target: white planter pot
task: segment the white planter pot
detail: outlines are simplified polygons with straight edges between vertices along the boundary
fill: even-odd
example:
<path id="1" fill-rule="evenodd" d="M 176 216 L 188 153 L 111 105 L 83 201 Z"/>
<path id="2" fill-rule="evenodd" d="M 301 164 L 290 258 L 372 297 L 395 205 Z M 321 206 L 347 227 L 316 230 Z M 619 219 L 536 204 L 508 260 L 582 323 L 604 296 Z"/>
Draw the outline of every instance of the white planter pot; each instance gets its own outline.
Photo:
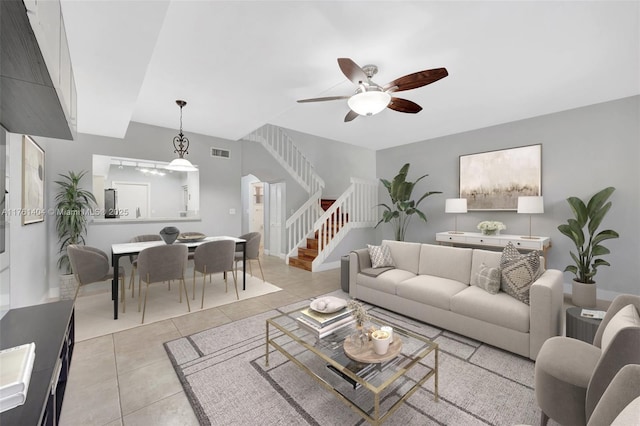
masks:
<path id="1" fill-rule="evenodd" d="M 76 296 L 78 285 L 74 274 L 66 274 L 64 275 L 60 275 L 60 282 L 59 286 L 60 296 L 59 295 L 60 300 L 74 300 Z"/>
<path id="2" fill-rule="evenodd" d="M 578 282 L 573 279 L 572 286 L 572 300 L 573 304 L 579 307 L 592 308 L 596 306 L 596 284 L 587 284 Z"/>

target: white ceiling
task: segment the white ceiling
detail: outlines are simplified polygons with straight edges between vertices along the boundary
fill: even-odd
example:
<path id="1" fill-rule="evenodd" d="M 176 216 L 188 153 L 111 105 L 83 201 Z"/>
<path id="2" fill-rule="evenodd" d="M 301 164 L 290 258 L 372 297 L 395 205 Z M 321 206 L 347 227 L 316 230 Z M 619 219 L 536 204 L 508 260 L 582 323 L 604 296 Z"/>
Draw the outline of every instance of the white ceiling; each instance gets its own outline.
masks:
<path id="1" fill-rule="evenodd" d="M 639 94 L 640 90 L 640 1 L 539 2 L 371 1 L 137 1 L 61 0 L 78 94 L 78 132 L 123 138 L 131 121 L 178 129 L 180 112 L 174 100 L 185 99 L 184 131 L 237 140 L 266 123 L 373 149 L 385 148 Z M 374 117 L 360 117 L 349 123 L 342 122 L 348 110 L 346 100 L 298 105 L 297 99 L 353 93 L 354 87 L 338 69 L 337 57 L 349 57 L 362 66 L 371 63 L 380 67 L 374 81 L 381 84 L 420 70 L 446 67 L 450 76 L 430 85 L 397 94 L 424 107 L 417 115 L 386 110 Z"/>

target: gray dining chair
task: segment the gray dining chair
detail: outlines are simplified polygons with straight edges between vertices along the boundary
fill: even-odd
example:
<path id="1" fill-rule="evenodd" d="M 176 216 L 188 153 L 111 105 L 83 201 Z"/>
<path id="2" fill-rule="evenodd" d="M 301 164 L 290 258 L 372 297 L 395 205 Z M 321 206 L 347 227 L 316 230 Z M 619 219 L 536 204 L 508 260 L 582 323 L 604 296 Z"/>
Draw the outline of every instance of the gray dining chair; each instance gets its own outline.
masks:
<path id="1" fill-rule="evenodd" d="M 207 242 L 198 246 L 193 253 L 194 266 L 193 279 L 193 297 L 195 300 L 195 293 L 196 273 L 201 272 L 203 277 L 202 284 L 202 294 L 201 309 L 203 308 L 206 283 L 206 276 L 209 275 L 211 283 L 212 274 L 222 272 L 225 284 L 225 293 L 228 289 L 227 284 L 227 270 L 232 272 L 237 300 L 239 300 L 237 284 L 237 279 L 233 271 L 235 251 L 235 242 L 231 240 L 220 240 Z"/>
<path id="2" fill-rule="evenodd" d="M 79 285 L 77 286 L 74 298 L 77 296 L 80 286 L 103 281 L 112 280 L 114 276 L 113 270 L 110 265 L 110 261 L 108 255 L 101 250 L 94 247 L 79 245 L 68 245 L 67 252 L 73 272 Z M 126 307 L 126 298 L 124 292 L 124 282 L 126 273 L 123 267 L 119 267 L 118 279 L 120 280 L 121 290 L 121 301 L 123 305 L 123 313 L 125 313 Z"/>
<path id="3" fill-rule="evenodd" d="M 264 276 L 259 257 L 261 236 L 260 232 L 252 232 L 240 236 L 239 238 L 246 240 L 246 244 L 245 248 L 246 252 L 246 259 L 250 269 L 250 274 L 253 275 L 251 264 L 251 260 L 257 260 L 260 270 L 263 282 L 265 281 Z M 242 251 L 237 251 L 234 256 L 235 264 L 235 272 L 237 277 L 238 262 L 243 261 L 243 255 Z"/>
<path id="4" fill-rule="evenodd" d="M 190 307 L 184 277 L 184 272 L 186 267 L 188 250 L 186 245 L 161 245 L 144 249 L 138 254 L 137 263 L 137 269 L 139 277 L 140 285 L 144 282 L 146 283 L 144 298 L 144 304 L 142 312 L 142 323 L 144 323 L 146 308 L 147 297 L 149 292 L 149 287 L 152 283 L 176 280 L 180 281 L 179 299 L 182 304 L 182 292 L 184 291 L 189 313 Z M 138 299 L 138 311 L 140 311 L 141 298 Z"/>
<path id="5" fill-rule="evenodd" d="M 130 278 L 129 287 L 131 290 L 132 298 L 134 297 L 135 283 L 135 276 L 137 268 L 137 255 L 130 255 L 129 257 L 132 267 Z M 137 242 L 158 241 L 162 241 L 161 235 L 157 234 L 144 234 L 133 237 L 129 242 L 133 243 Z M 140 296 L 140 284 L 139 286 L 138 298 Z"/>

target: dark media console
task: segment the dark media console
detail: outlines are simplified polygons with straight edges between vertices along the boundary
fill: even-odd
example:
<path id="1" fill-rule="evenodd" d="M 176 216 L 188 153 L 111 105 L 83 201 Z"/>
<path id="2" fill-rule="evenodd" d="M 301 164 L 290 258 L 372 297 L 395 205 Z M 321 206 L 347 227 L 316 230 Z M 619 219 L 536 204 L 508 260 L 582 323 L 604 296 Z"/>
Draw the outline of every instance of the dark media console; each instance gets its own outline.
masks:
<path id="1" fill-rule="evenodd" d="M 64 394 L 74 347 L 74 300 L 49 303 L 10 310 L 0 321 L 0 349 L 10 348 L 26 343 L 35 342 L 35 359 L 25 404 L 16 407 L 0 414 L 0 425 L 5 426 L 15 425 L 26 426 L 35 426 L 39 425 L 54 426 L 58 424 Z"/>

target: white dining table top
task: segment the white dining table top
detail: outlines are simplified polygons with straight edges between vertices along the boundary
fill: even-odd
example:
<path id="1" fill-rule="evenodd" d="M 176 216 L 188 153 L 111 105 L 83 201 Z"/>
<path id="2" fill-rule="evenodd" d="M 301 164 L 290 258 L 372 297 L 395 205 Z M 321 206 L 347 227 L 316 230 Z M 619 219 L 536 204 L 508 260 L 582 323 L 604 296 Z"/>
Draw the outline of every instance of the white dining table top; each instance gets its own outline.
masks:
<path id="1" fill-rule="evenodd" d="M 112 254 L 116 255 L 129 254 L 134 254 L 138 253 L 144 249 L 165 244 L 165 241 L 158 241 L 134 242 L 112 244 L 111 248 Z M 198 241 L 188 242 L 179 242 L 177 241 L 173 244 L 183 244 L 189 247 L 196 247 L 206 242 L 225 240 L 232 240 L 237 243 L 247 242 L 246 240 L 235 237 L 227 236 L 210 236 Z"/>

